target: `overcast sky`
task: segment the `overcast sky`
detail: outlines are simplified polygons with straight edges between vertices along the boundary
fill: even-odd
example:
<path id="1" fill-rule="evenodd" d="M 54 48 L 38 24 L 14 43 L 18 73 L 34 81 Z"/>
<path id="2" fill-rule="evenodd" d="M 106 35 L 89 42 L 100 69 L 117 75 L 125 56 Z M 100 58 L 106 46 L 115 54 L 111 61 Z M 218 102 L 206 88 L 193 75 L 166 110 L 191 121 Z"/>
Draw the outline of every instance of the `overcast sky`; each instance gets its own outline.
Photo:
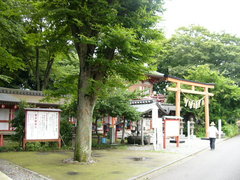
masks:
<path id="1" fill-rule="evenodd" d="M 169 38 L 173 34 L 176 29 L 183 26 L 188 26 L 192 24 L 196 25 L 200 25 L 206 28 L 212 32 L 220 32 L 224 31 L 224 32 L 239 36 L 240 38 L 240 0 L 165 0 L 165 6 L 166 10 L 163 16 L 163 21 L 160 26 L 163 27 L 166 34 Z"/>

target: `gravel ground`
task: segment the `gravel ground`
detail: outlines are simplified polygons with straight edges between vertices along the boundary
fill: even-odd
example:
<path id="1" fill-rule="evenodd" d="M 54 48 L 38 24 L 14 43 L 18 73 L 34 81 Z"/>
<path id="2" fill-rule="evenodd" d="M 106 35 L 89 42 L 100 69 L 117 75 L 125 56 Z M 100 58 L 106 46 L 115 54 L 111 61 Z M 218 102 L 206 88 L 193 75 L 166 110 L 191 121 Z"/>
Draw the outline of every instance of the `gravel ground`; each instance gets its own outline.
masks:
<path id="1" fill-rule="evenodd" d="M 0 159 L 0 171 L 7 175 L 9 177 L 13 180 L 51 180 L 37 173 L 21 167 L 10 162 L 2 159 Z"/>

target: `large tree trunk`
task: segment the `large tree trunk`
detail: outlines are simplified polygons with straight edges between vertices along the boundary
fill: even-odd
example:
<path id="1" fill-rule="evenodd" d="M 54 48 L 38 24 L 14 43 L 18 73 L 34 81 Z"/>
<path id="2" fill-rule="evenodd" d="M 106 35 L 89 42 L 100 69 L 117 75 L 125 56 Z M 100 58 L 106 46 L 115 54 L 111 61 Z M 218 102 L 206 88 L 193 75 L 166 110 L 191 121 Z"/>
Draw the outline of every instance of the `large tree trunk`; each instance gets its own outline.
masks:
<path id="1" fill-rule="evenodd" d="M 77 121 L 76 138 L 74 156 L 74 160 L 82 162 L 89 162 L 91 161 L 92 139 L 92 120 L 93 110 L 95 106 L 96 101 L 96 97 L 93 95 L 88 94 L 89 82 L 89 77 L 82 75 L 81 77 L 80 75 L 79 89 L 78 98 L 77 117 Z"/>
<path id="2" fill-rule="evenodd" d="M 90 162 L 91 160 L 91 153 L 92 147 L 91 149 L 92 143 L 92 116 L 93 106 L 94 102 L 87 97 L 82 99 L 81 100 L 78 105 L 78 112 L 77 117 L 78 123 L 76 133 L 76 138 L 74 156 L 74 160 L 82 162 Z"/>
<path id="3" fill-rule="evenodd" d="M 100 71 L 99 70 L 100 66 L 94 66 L 89 63 L 89 58 L 94 56 L 95 45 L 81 43 L 79 39 L 79 35 L 86 29 L 82 28 L 72 25 L 71 28 L 73 37 L 75 38 L 74 44 L 79 58 L 80 66 L 79 80 L 78 89 L 78 96 L 77 119 L 77 125 L 76 138 L 74 156 L 74 160 L 82 162 L 91 162 L 92 136 L 92 120 L 93 112 L 97 99 L 95 81 L 102 81 L 105 73 Z M 88 34 L 94 36 L 94 31 L 89 30 Z"/>
<path id="4" fill-rule="evenodd" d="M 80 65 L 80 69 L 78 87 L 78 94 L 77 117 L 77 121 L 76 138 L 74 156 L 74 160 L 82 162 L 89 162 L 91 161 L 92 139 L 92 121 L 93 111 L 96 103 L 96 99 L 97 99 L 94 91 L 92 91 L 93 85 L 91 81 L 93 78 L 93 76 L 90 65 L 87 63 L 89 51 L 88 45 L 75 42 L 75 46 L 78 54 Z M 74 32 L 77 29 L 73 29 Z"/>

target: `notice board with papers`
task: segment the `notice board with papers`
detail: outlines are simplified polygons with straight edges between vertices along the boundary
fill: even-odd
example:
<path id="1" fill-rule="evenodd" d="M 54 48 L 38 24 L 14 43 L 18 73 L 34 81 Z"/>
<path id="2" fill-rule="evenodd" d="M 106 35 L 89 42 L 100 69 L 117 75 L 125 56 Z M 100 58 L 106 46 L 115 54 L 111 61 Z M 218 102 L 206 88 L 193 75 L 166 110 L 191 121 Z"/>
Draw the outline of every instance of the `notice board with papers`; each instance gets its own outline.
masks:
<path id="1" fill-rule="evenodd" d="M 25 111 L 25 130 L 24 147 L 25 149 L 25 145 L 27 142 L 38 141 L 56 141 L 60 142 L 60 114 L 61 110 L 59 109 L 55 109 L 35 108 L 26 108 Z"/>

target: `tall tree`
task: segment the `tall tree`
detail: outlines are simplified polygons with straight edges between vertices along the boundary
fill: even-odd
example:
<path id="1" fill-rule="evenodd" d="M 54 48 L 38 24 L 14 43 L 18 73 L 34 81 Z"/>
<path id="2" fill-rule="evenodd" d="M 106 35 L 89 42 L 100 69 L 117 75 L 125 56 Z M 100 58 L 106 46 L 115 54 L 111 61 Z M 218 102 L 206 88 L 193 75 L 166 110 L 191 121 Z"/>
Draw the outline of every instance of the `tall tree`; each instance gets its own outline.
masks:
<path id="1" fill-rule="evenodd" d="M 68 39 L 68 33 L 60 30 L 55 28 L 52 24 L 44 15 L 41 8 L 39 8 L 40 3 L 37 1 L 29 3 L 25 6 L 27 7 L 24 13 L 24 22 L 26 35 L 24 36 L 25 42 L 24 51 L 18 51 L 23 56 L 28 68 L 28 78 L 32 80 L 31 88 L 38 90 L 45 90 L 48 86 L 50 79 L 50 75 L 52 71 L 53 65 L 59 55 L 60 54 L 64 54 L 68 55 L 70 47 L 66 42 Z"/>
<path id="2" fill-rule="evenodd" d="M 120 88 L 116 89 L 106 96 L 101 96 L 98 100 L 96 106 L 94 110 L 94 115 L 96 119 L 96 122 L 103 117 L 111 116 L 114 117 L 118 117 L 118 120 L 123 121 L 122 136 L 121 144 L 122 143 L 124 143 L 124 137 L 126 120 L 134 121 L 138 121 L 141 117 L 141 113 L 137 111 L 134 107 L 130 105 L 130 100 L 138 97 L 137 93 L 133 92 L 135 93 L 130 92 L 125 88 Z M 98 136 L 98 138 L 100 142 L 100 138 Z"/>
<path id="3" fill-rule="evenodd" d="M 186 79 L 201 82 L 212 83 L 216 84 L 214 88 L 209 91 L 215 95 L 210 98 L 210 120 L 217 122 L 220 118 L 226 123 L 235 123 L 240 117 L 240 111 L 239 107 L 240 99 L 240 89 L 233 80 L 224 76 L 223 74 L 219 73 L 219 71 L 211 69 L 209 65 L 202 65 L 197 67 L 193 67 L 187 70 L 187 74 L 183 77 Z M 191 113 L 195 114 L 198 120 L 203 120 L 205 115 L 204 114 L 204 106 L 198 109 L 193 109 L 195 108 L 190 109 L 189 107 L 184 107 L 184 103 L 182 98 L 182 110 L 184 114 Z M 191 99 L 198 100 L 204 97 L 200 95 L 189 95 L 183 94 L 183 96 L 186 96 Z M 169 96 L 168 100 L 174 103 L 175 95 L 174 93 Z"/>
<path id="4" fill-rule="evenodd" d="M 13 0 L 2 0 L 4 1 L 0 1 L 0 82 L 0 86 L 4 85 L 6 81 L 8 84 L 12 79 L 10 74 L 17 70 L 22 69 L 24 69 L 25 66 L 22 60 L 15 51 L 16 47 L 21 46 L 23 42 L 23 37 L 25 33 L 24 31 L 23 24 L 21 16 L 21 3 L 18 2 Z"/>
<path id="5" fill-rule="evenodd" d="M 69 43 L 67 43 L 69 31 L 65 32 L 64 28 L 56 29 L 46 17 L 39 7 L 40 3 L 37 1 L 28 1 L 22 0 L 20 1 L 12 0 L 0 2 L 0 67 L 1 65 L 0 74 L 0 80 L 5 80 L 5 82 L 1 82 L 1 86 L 20 88 L 26 88 L 38 90 L 43 90 L 50 87 L 49 84 L 53 83 L 52 69 L 55 61 L 59 60 L 59 54 L 67 56 L 72 51 L 73 45 Z M 10 79 L 12 83 L 9 83 Z"/>
<path id="6" fill-rule="evenodd" d="M 98 96 L 101 92 L 102 88 L 111 75 L 116 74 L 130 81 L 141 78 L 145 72 L 149 69 L 145 64 L 151 64 L 155 59 L 154 48 L 156 44 L 154 40 L 161 37 L 161 33 L 153 28 L 158 19 L 157 11 L 161 10 L 162 0 L 156 0 L 152 1 L 144 0 L 130 0 L 126 1 L 118 0 L 84 0 L 80 1 L 74 0 L 47 0 L 42 2 L 42 7 L 47 14 L 47 18 L 57 29 L 61 29 L 67 25 L 72 37 L 71 39 L 74 44 L 80 63 L 80 70 L 78 82 L 77 130 L 76 135 L 76 142 L 74 155 L 74 159 L 78 161 L 87 162 L 91 161 L 92 127 L 92 120 L 93 110 Z"/>
<path id="7" fill-rule="evenodd" d="M 218 119 L 221 119 L 228 123 L 232 123 L 239 119 L 240 115 L 239 103 L 240 101 L 240 89 L 233 80 L 224 76 L 219 71 L 213 70 L 207 65 L 202 65 L 204 66 L 200 66 L 192 68 L 188 70 L 188 75 L 184 78 L 201 82 L 211 83 L 215 83 L 215 88 L 210 91 L 215 95 L 211 98 L 210 114 L 210 118 L 216 122 L 217 122 Z"/>
<path id="8" fill-rule="evenodd" d="M 240 72 L 239 74 L 240 66 L 240 38 L 236 36 L 224 33 L 213 33 L 209 31 L 205 28 L 200 26 L 191 26 L 189 27 L 183 27 L 178 29 L 174 35 L 170 39 L 165 41 L 164 48 L 161 52 L 162 52 L 162 57 L 160 58 L 159 71 L 165 73 L 169 73 L 172 75 L 183 76 L 186 72 L 189 67 L 199 65 L 210 64 L 212 68 L 218 70 L 226 76 L 230 78 L 235 80 L 240 85 Z"/>

